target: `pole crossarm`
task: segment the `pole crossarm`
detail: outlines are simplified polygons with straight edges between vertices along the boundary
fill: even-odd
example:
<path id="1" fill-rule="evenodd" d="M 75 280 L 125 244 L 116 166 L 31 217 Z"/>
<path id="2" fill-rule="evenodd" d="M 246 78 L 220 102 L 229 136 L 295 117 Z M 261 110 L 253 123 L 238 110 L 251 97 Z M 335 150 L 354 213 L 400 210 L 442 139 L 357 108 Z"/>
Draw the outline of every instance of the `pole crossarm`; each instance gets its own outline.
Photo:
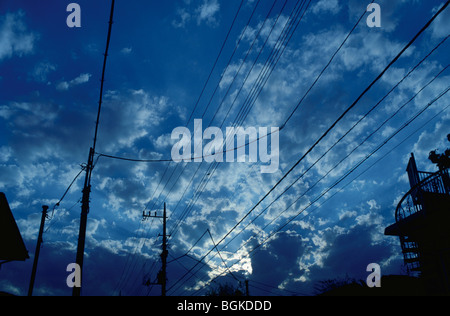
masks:
<path id="1" fill-rule="evenodd" d="M 157 212 L 152 213 L 152 212 L 145 213 L 145 210 L 143 213 L 143 220 L 151 218 L 159 218 L 163 219 L 163 231 L 162 238 L 163 236 L 162 254 L 161 252 L 162 267 L 157 276 L 157 282 L 155 283 L 148 280 L 144 283 L 145 286 L 156 285 L 161 285 L 162 289 L 161 290 L 161 296 L 166 296 L 167 272 L 167 259 L 168 255 L 167 244 L 167 239 L 168 235 L 166 233 L 167 225 L 166 227 L 167 218 L 166 207 L 166 203 L 164 203 L 164 210 L 162 216 L 157 214 Z"/>

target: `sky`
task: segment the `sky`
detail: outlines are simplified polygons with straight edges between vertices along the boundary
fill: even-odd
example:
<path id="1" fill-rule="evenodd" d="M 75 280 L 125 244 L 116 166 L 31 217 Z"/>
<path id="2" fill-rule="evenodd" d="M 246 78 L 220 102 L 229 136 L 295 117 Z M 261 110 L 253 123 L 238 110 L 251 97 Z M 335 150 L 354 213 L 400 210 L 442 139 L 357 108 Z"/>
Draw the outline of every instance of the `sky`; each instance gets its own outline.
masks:
<path id="1" fill-rule="evenodd" d="M 382 275 L 405 274 L 398 238 L 384 236 L 384 228 L 393 223 L 396 204 L 409 189 L 406 166 L 411 153 L 415 155 L 419 170 L 437 171 L 428 159 L 430 150 L 446 151 L 450 122 L 448 86 L 450 80 L 449 59 L 450 8 L 445 10 L 417 39 L 366 93 L 362 93 L 443 5 L 445 1 L 379 0 L 381 27 L 368 27 L 367 1 L 222 0 L 116 1 L 108 56 L 94 168 L 83 272 L 82 295 L 160 295 L 160 285 L 144 286 L 145 281 L 154 282 L 161 267 L 162 220 L 142 218 L 143 212 L 161 213 L 165 201 L 168 215 L 168 295 L 204 295 L 221 283 L 241 288 L 248 279 L 250 295 L 314 295 L 321 280 L 352 278 L 365 281 L 367 264 L 379 263 Z M 22 296 L 27 293 L 43 204 L 49 207 L 33 295 L 46 296 L 65 296 L 73 293 L 66 283 L 68 264 L 75 263 L 84 173 L 79 174 L 86 162 L 93 142 L 111 1 L 79 1 L 81 27 L 67 26 L 69 1 L 2 0 L 0 4 L 0 191 L 5 193 L 31 258 L 27 261 L 4 264 L 0 272 L 0 290 Z M 170 162 L 172 149 L 178 139 L 171 134 L 178 127 L 187 127 L 194 135 L 194 119 L 202 119 L 203 128 L 216 127 L 225 133 L 226 127 L 279 128 L 278 154 L 271 152 L 279 164 L 274 173 L 262 173 L 263 160 L 238 162 Z M 358 102 L 324 137 L 320 138 L 360 95 Z M 276 144 L 274 138 L 257 140 L 259 148 Z M 104 157 L 99 154 L 154 162 L 134 162 Z M 345 38 L 365 12 L 352 34 Z"/>

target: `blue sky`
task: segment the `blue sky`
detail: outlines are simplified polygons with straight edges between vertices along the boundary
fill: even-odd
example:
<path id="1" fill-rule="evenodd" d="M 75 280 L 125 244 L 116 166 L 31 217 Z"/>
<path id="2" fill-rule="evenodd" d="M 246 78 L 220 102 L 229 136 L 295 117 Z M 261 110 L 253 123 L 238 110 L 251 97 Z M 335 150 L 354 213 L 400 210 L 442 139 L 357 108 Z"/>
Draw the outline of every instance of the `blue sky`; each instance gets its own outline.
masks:
<path id="1" fill-rule="evenodd" d="M 382 23 L 380 28 L 368 28 L 365 16 L 280 133 L 279 170 L 272 174 L 260 174 L 259 163 L 222 163 L 212 172 L 210 163 L 136 163 L 100 157 L 93 172 L 91 201 L 86 244 L 83 295 L 159 295 L 160 287 L 143 287 L 145 278 L 155 279 L 160 266 L 161 221 L 142 221 L 142 210 L 160 211 L 167 202 L 169 238 L 168 295 L 202 295 L 210 287 L 226 281 L 235 286 L 249 278 L 252 295 L 314 294 L 314 285 L 321 280 L 349 277 L 365 280 L 368 263 L 379 263 L 383 274 L 404 274 L 398 239 L 382 235 L 385 227 L 393 222 L 395 206 L 409 187 L 405 170 L 410 153 L 414 152 L 420 169 L 431 171 L 436 167 L 427 161 L 429 150 L 446 150 L 450 114 L 446 108 L 449 98 L 446 93 L 329 192 L 328 188 L 449 86 L 449 41 L 444 42 L 367 116 L 363 116 L 450 32 L 448 7 L 329 134 L 219 246 L 221 257 L 212 247 L 226 235 L 279 180 L 378 75 L 444 3 L 444 1 L 380 1 Z M 127 1 L 117 0 L 105 81 L 105 89 L 96 152 L 135 159 L 170 159 L 173 128 L 186 126 L 193 131 L 193 118 L 202 119 L 205 126 L 232 126 L 273 48 L 279 48 L 277 41 L 297 1 L 244 0 L 229 0 Z M 66 24 L 68 1 L 47 1 L 5 0 L 0 3 L 0 190 L 5 193 L 32 259 L 4 265 L 0 273 L 0 290 L 26 296 L 39 226 L 41 205 L 55 206 L 85 162 L 93 139 L 110 6 L 110 1 L 77 1 L 81 8 L 81 28 L 69 28 Z M 363 13 L 369 1 L 313 0 L 302 8 L 305 13 L 241 126 L 245 127 L 281 127 Z M 66 266 L 75 261 L 83 180 L 81 175 L 47 221 L 34 295 L 72 295 L 66 284 Z M 318 162 L 314 163 L 361 118 L 361 122 Z M 288 191 L 271 204 L 301 173 L 305 173 Z M 182 277 L 209 253 L 186 277 Z M 236 22 L 228 32 L 239 7 Z"/>

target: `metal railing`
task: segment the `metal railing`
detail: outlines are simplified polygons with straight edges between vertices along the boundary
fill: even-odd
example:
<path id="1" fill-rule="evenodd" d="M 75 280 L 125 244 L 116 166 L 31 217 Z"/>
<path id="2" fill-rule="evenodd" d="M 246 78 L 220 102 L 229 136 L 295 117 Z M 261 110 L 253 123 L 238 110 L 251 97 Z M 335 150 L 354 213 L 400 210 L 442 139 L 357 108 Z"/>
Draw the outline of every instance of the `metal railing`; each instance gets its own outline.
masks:
<path id="1" fill-rule="evenodd" d="M 420 182 L 406 193 L 400 201 L 396 209 L 395 216 L 396 222 L 402 220 L 411 215 L 423 210 L 423 197 L 424 193 L 450 194 L 450 178 L 448 168 L 434 173 L 423 172 L 419 172 Z"/>

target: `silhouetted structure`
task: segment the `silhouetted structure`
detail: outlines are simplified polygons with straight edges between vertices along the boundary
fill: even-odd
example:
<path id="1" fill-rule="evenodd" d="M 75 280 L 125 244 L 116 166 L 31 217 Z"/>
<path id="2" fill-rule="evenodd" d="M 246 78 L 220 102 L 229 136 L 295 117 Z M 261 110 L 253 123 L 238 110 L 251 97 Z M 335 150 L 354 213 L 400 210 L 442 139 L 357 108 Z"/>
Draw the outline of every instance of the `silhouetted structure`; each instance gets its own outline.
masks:
<path id="1" fill-rule="evenodd" d="M 26 248 L 19 230 L 10 208 L 7 200 L 5 194 L 0 192 L 0 266 L 5 263 L 13 261 L 24 261 L 29 258 L 28 252 Z"/>
<path id="2" fill-rule="evenodd" d="M 427 294 L 450 294 L 450 231 L 449 227 L 450 217 L 450 184 L 448 158 L 449 150 L 441 156 L 431 151 L 429 159 L 439 167 L 439 171 L 433 173 L 418 171 L 414 156 L 412 153 L 407 167 L 407 171 L 411 188 L 399 202 L 395 212 L 395 223 L 385 229 L 385 235 L 395 236 L 399 237 L 405 264 L 409 274 L 419 276 L 422 280 Z"/>

